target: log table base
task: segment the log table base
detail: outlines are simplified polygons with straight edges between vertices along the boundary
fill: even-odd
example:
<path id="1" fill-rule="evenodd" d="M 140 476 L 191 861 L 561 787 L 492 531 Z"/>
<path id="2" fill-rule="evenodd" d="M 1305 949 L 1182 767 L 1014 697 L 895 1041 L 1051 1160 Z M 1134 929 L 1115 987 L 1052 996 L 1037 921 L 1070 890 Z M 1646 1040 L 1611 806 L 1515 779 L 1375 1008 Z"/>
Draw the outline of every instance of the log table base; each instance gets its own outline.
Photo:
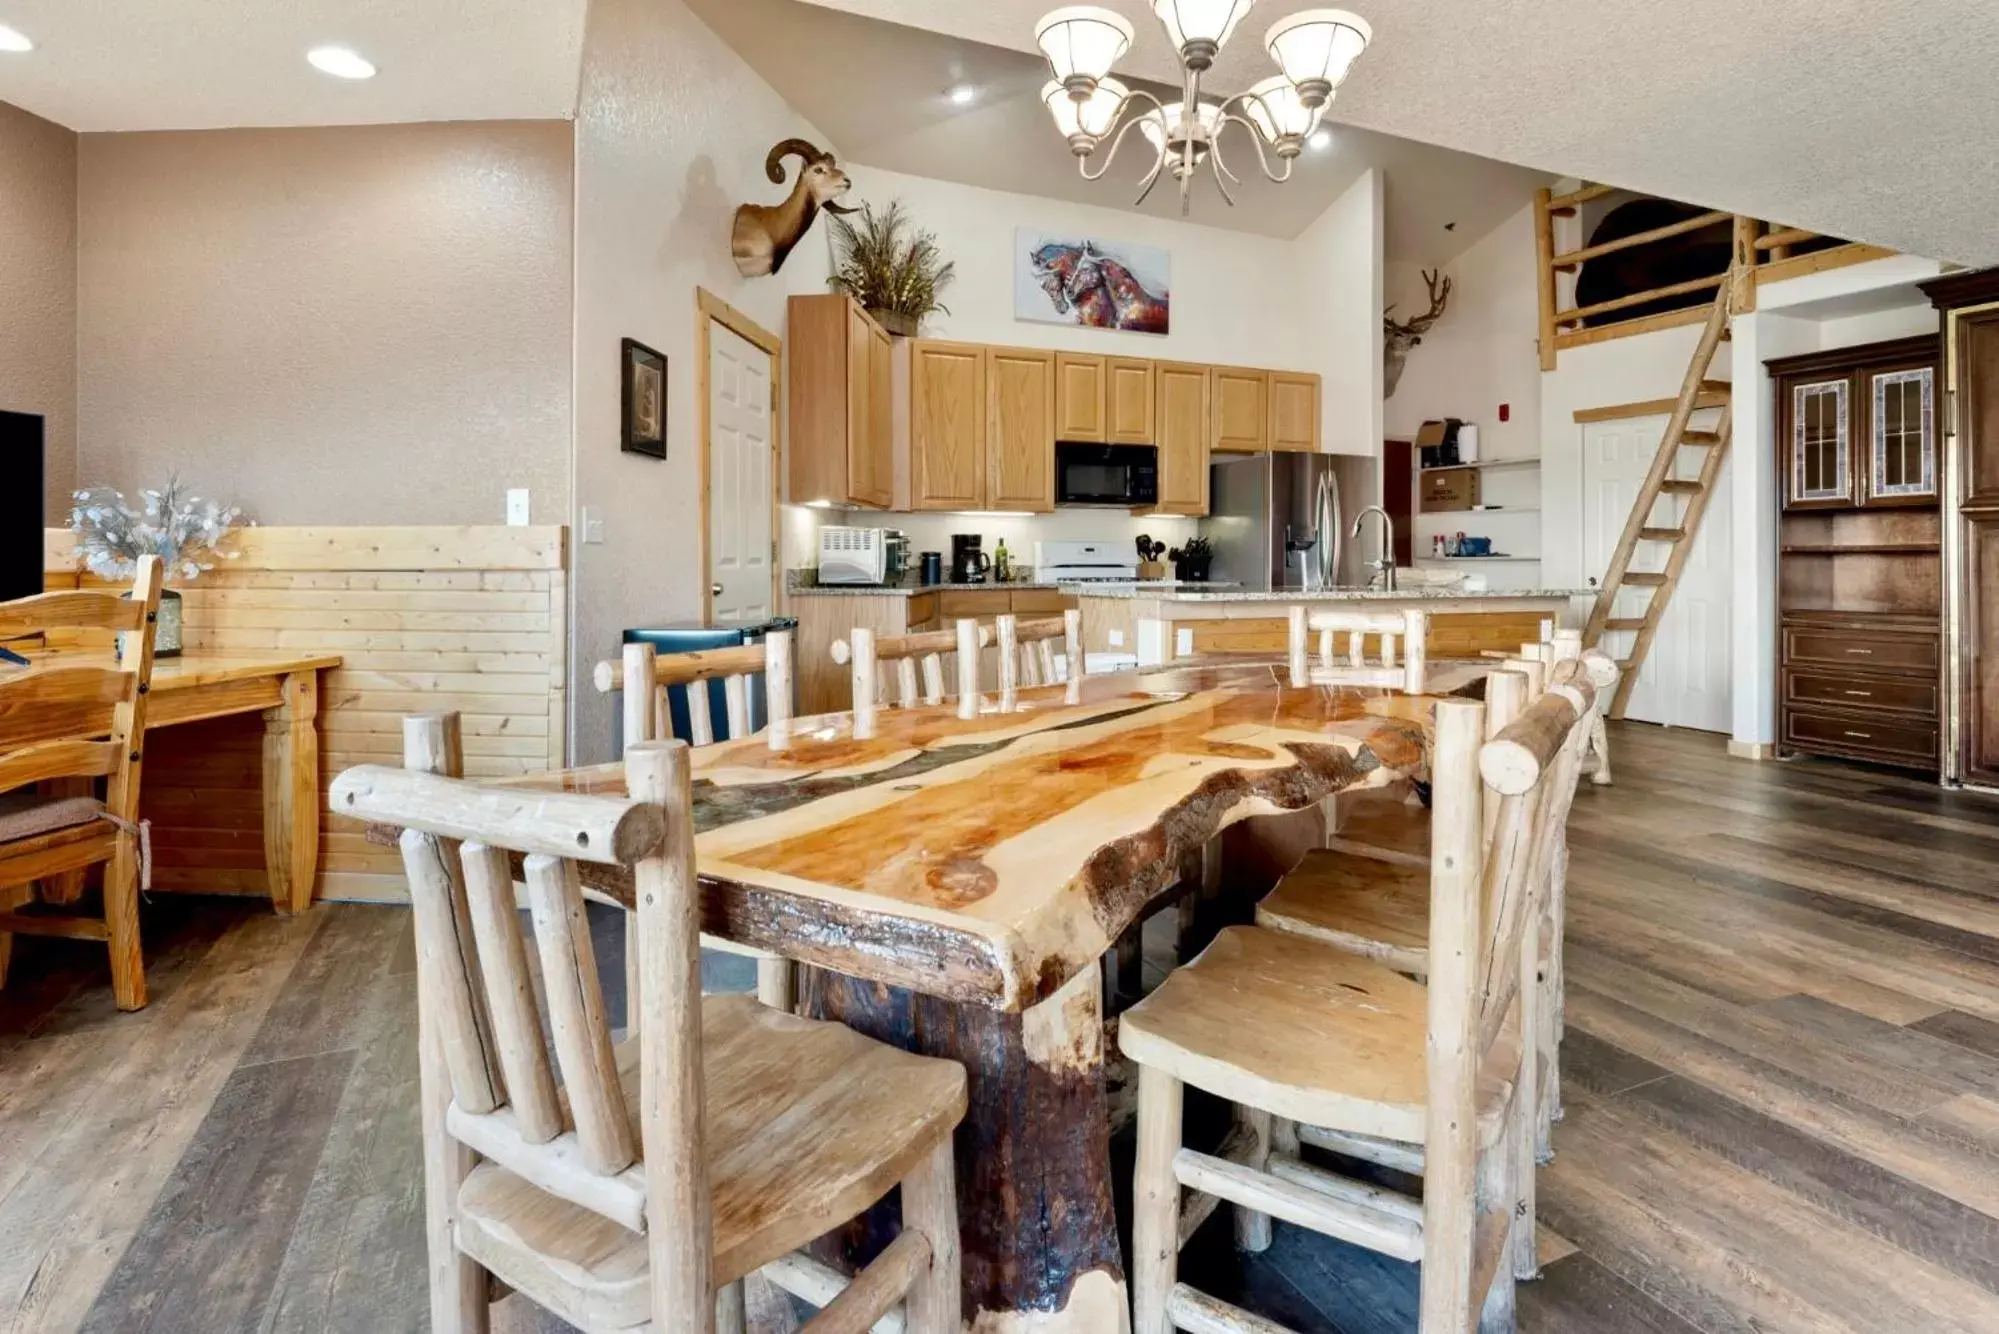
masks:
<path id="1" fill-rule="evenodd" d="M 972 1334 L 1126 1334 L 1130 1314 L 1113 1201 L 1099 975 L 1087 970 L 1047 1000 L 1019 1014 L 952 1002 L 816 969 L 807 971 L 800 1003 L 805 1014 L 840 1021 L 871 1037 L 911 1051 L 961 1062 L 969 1072 L 969 1111 L 956 1136 L 965 1315 Z M 895 1235 L 896 1219 L 884 1208 L 843 1240 L 843 1264 L 861 1263 Z"/>

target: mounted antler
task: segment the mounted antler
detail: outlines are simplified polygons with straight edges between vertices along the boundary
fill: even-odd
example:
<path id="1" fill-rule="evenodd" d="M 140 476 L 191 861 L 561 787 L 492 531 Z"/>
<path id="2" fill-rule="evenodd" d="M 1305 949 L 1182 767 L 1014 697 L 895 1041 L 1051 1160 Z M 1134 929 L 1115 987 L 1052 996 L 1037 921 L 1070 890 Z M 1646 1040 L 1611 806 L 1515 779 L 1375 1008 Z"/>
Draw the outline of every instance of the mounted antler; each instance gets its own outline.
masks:
<path id="1" fill-rule="evenodd" d="M 1388 317 L 1396 307 L 1392 304 L 1385 309 L 1383 321 L 1385 339 L 1384 398 L 1393 395 L 1405 364 L 1408 350 L 1420 343 L 1422 338 L 1444 313 L 1452 285 L 1452 279 L 1442 276 L 1441 270 L 1427 271 L 1422 274 L 1428 290 L 1430 305 L 1426 313 L 1404 323 Z"/>
<path id="2" fill-rule="evenodd" d="M 774 206 L 746 204 L 736 209 L 731 250 L 739 270 L 745 277 L 772 274 L 780 269 L 786 257 L 811 226 L 821 208 L 836 214 L 855 211 L 836 202 L 851 186 L 832 154 L 801 138 L 787 138 L 774 145 L 766 157 L 766 174 L 773 183 L 785 182 L 784 157 L 795 155 L 802 160 L 801 170 L 788 198 Z"/>

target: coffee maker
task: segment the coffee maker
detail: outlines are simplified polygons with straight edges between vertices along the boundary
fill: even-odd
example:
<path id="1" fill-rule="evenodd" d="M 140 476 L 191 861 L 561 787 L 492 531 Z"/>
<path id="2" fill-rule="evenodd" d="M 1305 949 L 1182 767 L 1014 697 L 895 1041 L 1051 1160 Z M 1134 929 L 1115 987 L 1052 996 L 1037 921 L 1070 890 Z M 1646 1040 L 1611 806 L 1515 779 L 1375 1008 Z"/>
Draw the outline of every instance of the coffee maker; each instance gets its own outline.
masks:
<path id="1" fill-rule="evenodd" d="M 953 534 L 951 538 L 950 580 L 955 584 L 984 583 L 991 566 L 991 557 L 981 551 L 982 537 L 976 534 Z"/>

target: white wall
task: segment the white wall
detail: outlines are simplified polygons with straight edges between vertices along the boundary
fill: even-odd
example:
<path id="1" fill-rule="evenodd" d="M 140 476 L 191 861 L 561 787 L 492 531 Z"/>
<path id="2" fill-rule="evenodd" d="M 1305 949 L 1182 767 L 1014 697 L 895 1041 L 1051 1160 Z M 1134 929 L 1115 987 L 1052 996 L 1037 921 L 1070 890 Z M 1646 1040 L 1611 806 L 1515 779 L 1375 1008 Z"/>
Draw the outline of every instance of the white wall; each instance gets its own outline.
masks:
<path id="1" fill-rule="evenodd" d="M 925 319 L 924 336 L 1027 347 L 1296 370 L 1318 370 L 1300 334 L 1293 243 L 1165 218 L 988 189 L 850 164 L 854 188 L 848 202 L 866 201 L 879 208 L 899 198 L 916 226 L 935 233 L 944 257 L 956 263 L 955 279 L 940 295 L 949 311 Z M 1015 319 L 1013 290 L 1017 228 L 1153 246 L 1171 253 L 1171 331 L 1166 337 Z M 806 244 L 824 260 L 831 232 Z"/>
<path id="2" fill-rule="evenodd" d="M 870 526 L 877 522 L 904 530 L 909 536 L 912 563 L 925 550 L 940 551 L 948 569 L 951 534 L 978 533 L 984 538 L 982 549 L 990 554 L 1003 537 L 1016 564 L 1032 565 L 1035 540 L 1068 540 L 1107 541 L 1122 550 L 1130 547 L 1137 535 L 1144 534 L 1175 547 L 1197 532 L 1197 519 L 1169 517 L 1135 517 L 1121 510 L 1061 509 L 1046 515 L 993 515 L 923 514 L 895 515 L 857 520 Z M 837 516 L 829 516 L 826 522 L 838 522 Z"/>
<path id="3" fill-rule="evenodd" d="M 1383 353 L 1381 312 L 1384 304 L 1384 179 L 1378 169 L 1370 169 L 1298 237 L 1286 280 L 1302 306 L 1298 336 L 1311 350 L 1308 368 L 1323 376 L 1322 413 L 1323 447 L 1331 452 L 1379 456 L 1383 434 Z"/>
<path id="4" fill-rule="evenodd" d="M 705 286 L 772 331 L 781 331 L 788 294 L 824 289 L 824 247 L 807 240 L 777 276 L 746 280 L 737 275 L 729 251 L 731 215 L 741 201 L 773 201 L 783 192 L 763 177 L 764 154 L 780 138 L 797 135 L 831 147 L 679 0 L 593 0 L 586 30 L 576 126 L 575 496 L 577 534 L 584 507 L 602 512 L 605 541 L 575 546 L 571 733 L 576 761 L 607 759 L 615 736 L 611 703 L 588 686 L 588 665 L 615 654 L 623 627 L 699 620 L 699 494 L 695 348 L 695 288 Z M 663 462 L 619 452 L 619 338 L 632 336 L 668 357 L 668 459 Z"/>

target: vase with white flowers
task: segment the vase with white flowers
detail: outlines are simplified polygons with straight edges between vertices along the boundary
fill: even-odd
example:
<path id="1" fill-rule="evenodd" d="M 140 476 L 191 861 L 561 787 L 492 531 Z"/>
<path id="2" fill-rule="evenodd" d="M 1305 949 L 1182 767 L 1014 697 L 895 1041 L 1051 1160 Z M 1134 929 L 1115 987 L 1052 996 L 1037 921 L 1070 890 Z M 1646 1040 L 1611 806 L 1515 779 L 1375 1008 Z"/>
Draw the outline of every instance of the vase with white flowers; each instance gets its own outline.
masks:
<path id="1" fill-rule="evenodd" d="M 94 574 L 110 580 L 130 580 L 141 556 L 160 556 L 167 577 L 192 580 L 221 560 L 235 559 L 239 553 L 219 550 L 229 529 L 243 522 L 241 509 L 190 494 L 175 473 L 159 490 L 141 490 L 138 509 L 127 503 L 122 493 L 110 487 L 92 487 L 76 492 L 70 520 L 84 565 Z M 163 589 L 156 627 L 155 657 L 178 656 L 182 646 L 182 599 L 178 591 Z"/>

